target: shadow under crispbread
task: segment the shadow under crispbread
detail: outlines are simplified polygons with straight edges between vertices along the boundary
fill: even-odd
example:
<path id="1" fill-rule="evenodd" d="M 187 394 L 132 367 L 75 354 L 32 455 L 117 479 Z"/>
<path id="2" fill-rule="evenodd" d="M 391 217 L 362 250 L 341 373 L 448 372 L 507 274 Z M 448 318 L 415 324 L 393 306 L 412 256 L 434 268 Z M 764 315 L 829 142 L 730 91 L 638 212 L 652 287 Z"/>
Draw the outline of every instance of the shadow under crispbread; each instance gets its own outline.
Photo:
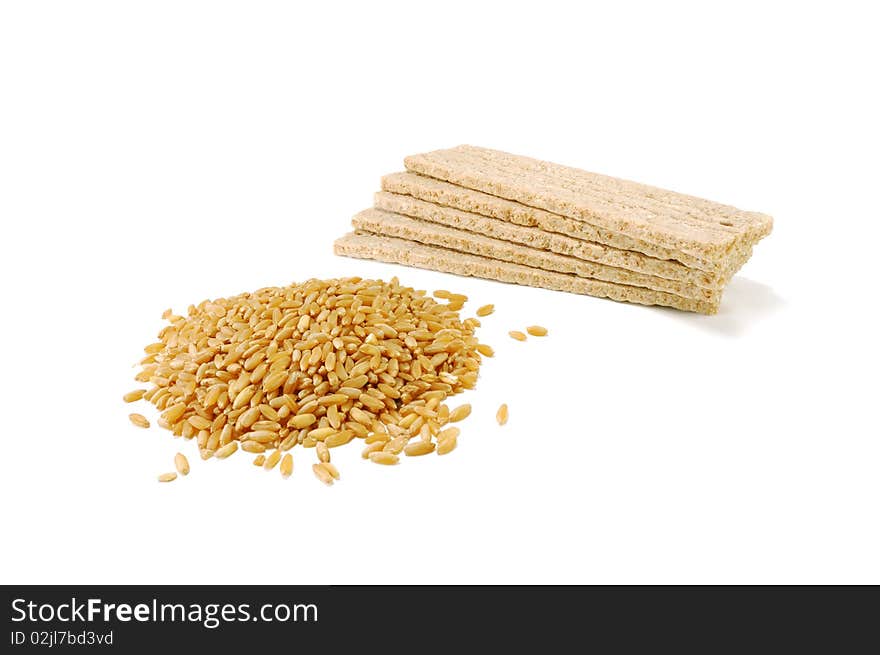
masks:
<path id="1" fill-rule="evenodd" d="M 725 291 L 724 299 L 720 306 L 717 314 L 710 316 L 682 312 L 664 307 L 652 307 L 650 310 L 664 312 L 674 320 L 690 324 L 703 331 L 726 337 L 736 338 L 746 333 L 750 328 L 778 311 L 786 305 L 786 301 L 770 286 L 738 275 L 732 279 Z"/>

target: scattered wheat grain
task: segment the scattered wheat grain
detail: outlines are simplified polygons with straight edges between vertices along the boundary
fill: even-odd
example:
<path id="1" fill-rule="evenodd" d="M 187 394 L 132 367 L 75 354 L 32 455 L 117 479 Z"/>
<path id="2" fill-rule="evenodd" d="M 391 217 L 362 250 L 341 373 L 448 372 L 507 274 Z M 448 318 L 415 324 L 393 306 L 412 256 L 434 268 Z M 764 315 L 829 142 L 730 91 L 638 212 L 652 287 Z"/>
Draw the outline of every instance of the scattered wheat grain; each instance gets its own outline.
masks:
<path id="1" fill-rule="evenodd" d="M 263 462 L 264 469 L 268 471 L 271 470 L 278 464 L 282 457 L 282 452 L 280 449 L 276 449 L 269 454 L 265 459 L 264 464 Z"/>
<path id="2" fill-rule="evenodd" d="M 289 477 L 292 473 L 293 469 L 293 461 L 291 453 L 285 453 L 281 460 L 280 467 L 280 471 L 281 475 L 285 478 Z"/>
<path id="3" fill-rule="evenodd" d="M 148 420 L 142 415 L 137 413 L 133 413 L 129 415 L 130 422 L 134 425 L 141 428 L 149 428 L 150 424 Z"/>
<path id="4" fill-rule="evenodd" d="M 399 460 L 398 456 L 394 454 L 380 451 L 381 452 L 374 452 L 369 454 L 369 459 L 374 463 L 386 465 L 393 465 L 398 464 Z"/>
<path id="5" fill-rule="evenodd" d="M 125 394 L 123 397 L 124 402 L 129 403 L 137 401 L 142 399 L 147 391 L 146 389 L 136 389 Z"/>
<path id="6" fill-rule="evenodd" d="M 463 404 L 450 411 L 449 417 L 449 422 L 453 423 L 463 420 L 469 416 L 471 412 L 471 404 Z"/>
<path id="7" fill-rule="evenodd" d="M 174 458 L 175 467 L 178 473 L 185 476 L 189 474 L 190 470 L 190 466 L 188 460 L 183 454 L 178 452 Z"/>

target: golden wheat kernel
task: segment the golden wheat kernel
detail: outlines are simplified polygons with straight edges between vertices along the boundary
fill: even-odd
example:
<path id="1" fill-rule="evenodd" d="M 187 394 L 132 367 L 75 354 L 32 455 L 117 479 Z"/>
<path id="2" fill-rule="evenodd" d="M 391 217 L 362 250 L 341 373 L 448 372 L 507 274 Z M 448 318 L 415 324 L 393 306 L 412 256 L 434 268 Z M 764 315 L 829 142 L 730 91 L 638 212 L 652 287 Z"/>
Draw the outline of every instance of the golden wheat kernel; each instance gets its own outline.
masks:
<path id="1" fill-rule="evenodd" d="M 329 473 L 334 480 L 340 480 L 340 474 L 337 468 L 332 463 L 328 462 L 320 463 L 320 466 Z"/>
<path id="2" fill-rule="evenodd" d="M 190 425 L 198 430 L 204 430 L 210 428 L 212 424 L 210 420 L 198 415 L 194 415 L 186 419 Z"/>
<path id="3" fill-rule="evenodd" d="M 238 441 L 232 441 L 227 444 L 216 450 L 214 456 L 218 459 L 224 459 L 228 457 L 234 453 L 238 450 Z"/>
<path id="4" fill-rule="evenodd" d="M 380 451 L 384 448 L 385 441 L 375 441 L 370 443 L 363 449 L 361 454 L 362 458 L 367 459 L 371 453 Z"/>
<path id="5" fill-rule="evenodd" d="M 274 433 L 280 433 L 284 429 L 278 422 L 266 420 L 261 420 L 263 421 L 258 421 L 251 426 L 251 431 L 266 431 Z"/>
<path id="6" fill-rule="evenodd" d="M 331 435 L 335 434 L 338 431 L 334 428 L 330 427 L 321 427 L 309 431 L 308 434 L 309 437 L 317 441 L 322 441 Z"/>
<path id="7" fill-rule="evenodd" d="M 318 457 L 320 462 L 330 462 L 330 454 L 328 446 L 323 442 L 318 442 L 316 445 L 316 453 Z"/>
<path id="8" fill-rule="evenodd" d="M 208 441 L 210 437 L 210 432 L 207 430 L 200 430 L 197 436 L 197 446 L 201 449 L 206 448 Z"/>
<path id="9" fill-rule="evenodd" d="M 494 304 L 488 304 L 478 308 L 476 312 L 477 316 L 482 317 L 488 316 L 494 312 Z"/>
<path id="10" fill-rule="evenodd" d="M 457 422 L 463 420 L 469 416 L 471 412 L 471 404 L 462 404 L 451 411 L 449 415 L 449 422 Z"/>
<path id="11" fill-rule="evenodd" d="M 278 433 L 273 430 L 253 430 L 248 432 L 247 432 L 241 436 L 241 440 L 248 440 L 265 444 L 268 443 L 273 443 L 278 437 Z"/>
<path id="12" fill-rule="evenodd" d="M 494 350 L 489 345 L 485 344 L 478 344 L 475 348 L 479 353 L 487 357 L 494 357 Z"/>
<path id="13" fill-rule="evenodd" d="M 280 467 L 280 471 L 281 475 L 285 478 L 289 477 L 292 473 L 293 469 L 293 461 L 291 453 L 285 453 L 281 460 Z"/>
<path id="14" fill-rule="evenodd" d="M 386 465 L 393 465 L 398 464 L 399 460 L 398 456 L 394 454 L 380 451 L 381 452 L 373 452 L 369 454 L 369 459 L 374 463 Z"/>
<path id="15" fill-rule="evenodd" d="M 329 486 L 333 484 L 334 480 L 328 471 L 319 463 L 312 465 L 312 469 L 314 474 L 320 481 Z"/>
<path id="16" fill-rule="evenodd" d="M 408 456 L 419 456 L 427 454 L 434 451 L 436 445 L 430 441 L 420 440 L 407 444 L 404 448 L 403 452 Z"/>
<path id="17" fill-rule="evenodd" d="M 179 403 L 165 409 L 162 415 L 169 424 L 175 424 L 183 415 L 187 409 L 187 404 Z"/>
<path id="18" fill-rule="evenodd" d="M 426 423 L 419 429 L 419 434 L 420 438 L 424 441 L 431 441 L 436 430 L 432 430 L 432 426 L 430 423 Z"/>
<path id="19" fill-rule="evenodd" d="M 170 482 L 176 480 L 177 476 L 177 472 L 167 472 L 169 473 L 164 473 L 158 476 L 158 482 Z"/>
<path id="20" fill-rule="evenodd" d="M 348 443 L 354 438 L 354 432 L 346 429 L 347 430 L 341 430 L 329 436 L 324 440 L 324 444 L 329 448 L 339 447 Z"/>
<path id="21" fill-rule="evenodd" d="M 385 444 L 383 448 L 383 452 L 394 454 L 396 455 L 403 451 L 404 448 L 407 444 L 409 439 L 409 435 L 402 435 L 395 438 Z"/>
<path id="22" fill-rule="evenodd" d="M 310 426 L 317 422 L 317 418 L 315 414 L 311 413 L 301 413 L 291 418 L 288 422 L 288 427 L 299 429 L 305 428 Z"/>
<path id="23" fill-rule="evenodd" d="M 534 325 L 526 328 L 528 334 L 538 337 L 541 336 L 547 336 L 548 332 L 547 328 L 538 325 Z"/>
<path id="24" fill-rule="evenodd" d="M 460 433 L 460 428 L 453 426 L 440 431 L 437 436 L 438 441 L 449 438 L 457 438 Z"/>
<path id="25" fill-rule="evenodd" d="M 129 415 L 129 419 L 132 424 L 138 427 L 143 428 L 150 428 L 150 423 L 142 414 L 133 413 Z"/>
<path id="26" fill-rule="evenodd" d="M 437 449 L 436 451 L 438 455 L 444 455 L 449 453 L 457 447 L 457 434 L 452 434 L 442 438 L 438 438 Z"/>
<path id="27" fill-rule="evenodd" d="M 521 341 L 526 341 L 527 337 L 526 336 L 523 332 L 517 331 L 509 331 L 509 336 L 516 340 Z"/>
<path id="28" fill-rule="evenodd" d="M 259 467 L 264 465 L 266 458 L 267 457 L 263 454 L 258 454 L 254 459 L 252 464 Z"/>
<path id="29" fill-rule="evenodd" d="M 497 411 L 496 416 L 497 423 L 502 426 L 506 424 L 508 420 L 509 412 L 507 404 L 506 403 L 501 405 Z"/>
<path id="30" fill-rule="evenodd" d="M 185 476 L 189 474 L 190 470 L 190 466 L 188 460 L 183 454 L 178 452 L 174 458 L 175 467 L 178 473 Z"/>
<path id="31" fill-rule="evenodd" d="M 281 459 L 283 455 L 282 451 L 280 449 L 276 449 L 269 454 L 265 459 L 263 463 L 264 470 L 271 470 L 278 464 Z"/>
<path id="32" fill-rule="evenodd" d="M 147 391 L 148 390 L 142 389 L 138 389 L 126 393 L 123 397 L 124 402 L 129 403 L 137 401 L 142 399 Z"/>

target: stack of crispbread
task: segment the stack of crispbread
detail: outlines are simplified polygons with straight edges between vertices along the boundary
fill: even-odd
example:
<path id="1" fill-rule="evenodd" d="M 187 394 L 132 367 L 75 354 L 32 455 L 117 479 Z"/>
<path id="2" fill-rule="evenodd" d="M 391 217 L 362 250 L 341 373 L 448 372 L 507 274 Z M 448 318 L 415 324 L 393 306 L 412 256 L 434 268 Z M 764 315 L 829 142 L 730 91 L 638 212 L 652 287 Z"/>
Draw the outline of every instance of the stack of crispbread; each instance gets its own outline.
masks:
<path id="1" fill-rule="evenodd" d="M 755 244 L 772 230 L 772 217 L 669 191 L 551 163 L 470 145 L 405 157 L 406 171 L 385 176 L 372 208 L 359 213 L 351 220 L 355 230 L 335 242 L 336 254 L 608 298 L 647 305 L 662 305 L 709 315 L 717 312 L 724 286 L 749 257 Z"/>

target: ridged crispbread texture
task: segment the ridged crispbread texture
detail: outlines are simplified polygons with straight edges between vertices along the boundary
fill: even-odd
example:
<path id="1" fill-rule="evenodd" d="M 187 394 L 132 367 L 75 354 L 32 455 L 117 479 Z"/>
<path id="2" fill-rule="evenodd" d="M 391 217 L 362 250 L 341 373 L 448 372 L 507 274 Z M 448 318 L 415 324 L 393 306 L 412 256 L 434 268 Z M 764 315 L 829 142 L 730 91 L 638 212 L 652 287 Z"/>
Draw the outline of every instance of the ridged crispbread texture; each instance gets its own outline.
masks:
<path id="1" fill-rule="evenodd" d="M 720 260 L 741 244 L 752 245 L 772 230 L 772 219 L 768 216 L 657 188 L 529 158 L 477 147 L 466 145 L 407 157 L 404 164 L 408 170 L 579 220 L 600 228 L 651 244 L 707 260 Z"/>
<path id="2" fill-rule="evenodd" d="M 678 262 L 653 258 L 638 252 L 626 251 L 589 241 L 582 240 L 536 227 L 529 227 L 482 215 L 437 204 L 406 195 L 383 191 L 375 194 L 374 204 L 376 208 L 481 234 L 499 239 L 593 262 L 715 290 L 720 290 L 748 257 L 748 253 L 729 262 L 728 269 L 722 274 L 714 274 L 688 267 Z M 410 174 L 402 174 L 411 177 L 422 177 Z"/>
<path id="3" fill-rule="evenodd" d="M 532 227 L 624 251 L 681 264 L 687 267 L 709 273 L 707 280 L 719 278 L 722 263 L 688 255 L 596 227 L 580 220 L 571 218 L 440 180 L 410 172 L 391 173 L 382 178 L 382 190 L 389 192 L 410 196 L 424 201 L 490 217 L 523 226 Z"/>
<path id="4" fill-rule="evenodd" d="M 528 266 L 533 268 L 563 273 L 569 273 L 582 277 L 655 290 L 704 301 L 716 305 L 720 302 L 721 292 L 662 278 L 586 261 L 502 240 L 377 209 L 368 209 L 357 214 L 352 220 L 353 227 L 358 231 L 408 240 L 461 252 Z"/>
<path id="5" fill-rule="evenodd" d="M 335 241 L 334 252 L 339 255 L 399 264 L 450 273 L 530 286 L 608 298 L 619 301 L 648 305 L 660 305 L 697 313 L 712 314 L 718 310 L 715 304 L 642 288 L 589 279 L 567 274 L 545 271 L 526 266 L 453 251 L 438 247 L 395 238 L 364 234 L 351 233 Z"/>

